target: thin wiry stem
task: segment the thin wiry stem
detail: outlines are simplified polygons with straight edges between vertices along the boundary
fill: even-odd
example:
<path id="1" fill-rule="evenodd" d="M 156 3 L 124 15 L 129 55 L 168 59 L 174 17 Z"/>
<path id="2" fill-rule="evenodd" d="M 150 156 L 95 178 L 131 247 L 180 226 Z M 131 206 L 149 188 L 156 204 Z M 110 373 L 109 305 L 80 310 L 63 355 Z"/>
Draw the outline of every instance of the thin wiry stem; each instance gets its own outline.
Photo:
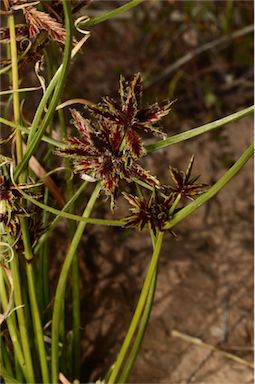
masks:
<path id="1" fill-rule="evenodd" d="M 36 150 L 47 127 L 51 120 L 65 84 L 65 80 L 68 72 L 71 58 L 73 24 L 70 6 L 70 2 L 66 0 L 63 0 L 64 11 L 65 15 L 65 26 L 67 35 L 63 59 L 63 63 L 52 79 L 42 99 L 41 100 L 34 117 L 29 136 L 27 149 L 21 161 L 16 168 L 14 174 L 15 180 L 25 168 L 30 158 Z M 41 123 L 40 120 L 47 102 L 54 89 L 54 92 L 47 111 Z M 74 55 L 77 51 L 78 43 L 74 50 Z"/>
<path id="2" fill-rule="evenodd" d="M 157 235 L 154 249 L 151 261 L 143 286 L 136 309 L 124 341 L 116 361 L 114 364 L 113 369 L 107 382 L 109 384 L 113 384 L 120 381 L 117 380 L 120 370 L 125 358 L 138 324 L 140 320 L 146 302 L 153 278 L 156 269 L 161 248 L 163 240 L 164 234 L 163 232 L 159 232 Z"/>
<path id="3" fill-rule="evenodd" d="M 126 363 L 119 379 L 119 383 L 126 383 L 131 373 L 134 366 L 141 347 L 142 343 L 149 321 L 154 299 L 156 289 L 158 270 L 158 263 L 157 263 L 151 283 L 148 294 L 144 309 L 137 333 L 132 348 L 130 352 Z M 153 248 L 155 248 L 155 237 L 153 233 L 152 229 L 150 229 L 152 244 L 153 242 Z"/>
<path id="4" fill-rule="evenodd" d="M 20 114 L 19 95 L 17 91 L 19 86 L 18 73 L 18 69 L 17 52 L 15 30 L 15 23 L 14 16 L 10 15 L 8 20 L 10 33 L 11 62 L 12 66 L 12 77 L 13 99 L 14 120 L 17 125 L 20 121 Z M 17 314 L 18 318 L 20 332 L 22 345 L 25 359 L 26 363 L 28 381 L 33 382 L 35 381 L 35 377 L 34 372 L 31 354 L 28 336 L 28 325 L 25 318 L 24 308 L 20 308 Z M 14 298 L 16 306 L 22 306 L 23 304 L 21 283 L 19 273 L 19 265 L 17 257 L 14 257 L 11 263 L 11 267 L 13 280 L 14 290 Z M 23 154 L 22 145 L 22 138 L 20 130 L 16 130 L 16 148 L 17 160 L 18 162 L 22 161 Z M 23 223 L 22 234 L 23 235 L 25 229 L 24 226 L 25 223 L 21 221 L 21 226 Z"/>
<path id="5" fill-rule="evenodd" d="M 10 336 L 12 341 L 14 352 L 15 357 L 17 360 L 19 364 L 26 379 L 28 378 L 26 371 L 26 364 L 24 358 L 23 352 L 19 341 L 19 334 L 17 330 L 17 326 L 15 316 L 8 316 L 6 320 Z M 8 305 L 8 301 L 6 292 L 4 279 L 3 274 L 4 273 L 3 268 L 0 268 L 0 293 L 2 304 L 4 310 L 6 309 Z"/>
<path id="6" fill-rule="evenodd" d="M 19 384 L 20 382 L 10 375 L 7 371 L 8 370 L 5 370 L 3 366 L 0 363 L 0 376 L 4 378 L 5 382 L 8 383 Z"/>
<path id="7" fill-rule="evenodd" d="M 253 114 L 254 110 L 254 106 L 250 106 L 242 110 L 214 121 L 201 126 L 173 136 L 168 137 L 164 140 L 156 141 L 158 142 L 145 146 L 146 154 L 159 150 L 186 140 L 191 139 L 197 136 L 214 130 L 223 127 L 223 126 L 239 120 L 249 115 Z M 0 117 L 0 122 L 11 127 L 15 129 L 19 129 L 26 134 L 29 134 L 30 129 L 14 123 Z M 67 146 L 63 141 L 59 141 L 44 135 L 43 134 L 42 140 L 48 143 L 53 145 L 58 148 L 63 148 L 63 149 Z"/>
<path id="8" fill-rule="evenodd" d="M 173 136 L 150 145 L 146 146 L 146 153 L 148 154 L 157 150 L 162 149 L 174 144 L 193 138 L 197 136 L 211 131 L 238 120 L 246 116 L 250 115 L 254 113 L 254 105 L 234 113 L 225 117 L 204 125 Z"/>
<path id="9" fill-rule="evenodd" d="M 58 215 L 52 222 L 45 233 L 41 236 L 36 246 L 35 247 L 35 253 L 37 253 L 40 249 L 41 247 L 47 239 L 48 237 L 55 228 L 57 224 L 58 224 L 62 217 L 63 216 Z M 80 195 L 85 189 L 88 184 L 87 180 L 86 182 L 85 180 L 73 195 L 68 201 L 64 207 L 62 211 L 63 212 L 65 212 L 69 210 Z"/>
<path id="10" fill-rule="evenodd" d="M 49 380 L 49 376 L 47 360 L 42 328 L 34 281 L 32 264 L 30 262 L 26 264 L 26 269 L 28 284 L 28 288 L 34 332 L 37 343 L 38 352 L 40 361 L 43 381 L 48 384 Z M 9 24 L 11 43 L 12 74 L 13 102 L 15 123 L 20 124 L 20 110 L 18 88 L 19 79 L 18 78 L 18 66 L 14 18 L 12 14 L 9 20 Z M 30 239 L 29 231 L 26 218 L 20 218 L 21 231 L 24 248 L 25 259 L 31 261 L 33 257 L 33 254 Z M 18 164 L 22 162 L 23 157 L 22 138 L 20 130 L 16 130 L 16 151 Z M 29 364 L 31 373 L 31 378 L 34 376 L 30 348 L 27 334 L 24 329 L 24 339 L 27 351 L 26 361 L 28 359 L 27 364 Z M 13 264 L 17 279 L 19 279 L 18 274 L 19 274 L 17 261 L 15 257 Z M 26 182 L 26 174 L 20 174 L 20 182 Z"/>
<path id="11" fill-rule="evenodd" d="M 79 277 L 79 273 L 78 256 L 76 251 L 73 258 L 72 267 L 72 297 L 73 329 L 72 352 L 72 360 L 71 364 L 73 368 L 73 377 L 78 379 L 80 375 L 80 354 L 81 350 L 80 341 L 80 293 L 79 286 L 80 282 Z M 74 193 L 73 179 L 68 178 L 68 170 L 70 169 L 71 165 L 70 159 L 66 158 L 65 161 L 66 170 L 67 188 L 67 197 L 69 201 L 72 197 Z M 66 126 L 64 117 L 63 110 L 59 110 L 58 115 L 63 137 L 65 138 L 67 137 Z M 69 230 L 69 235 L 71 239 L 73 237 L 76 229 L 76 224 L 73 220 L 68 222 Z M 73 211 L 73 204 L 70 206 L 70 210 Z"/>
<path id="12" fill-rule="evenodd" d="M 104 13 L 104 14 L 89 20 L 79 23 L 79 28 L 87 28 L 96 25 L 105 21 L 111 19 L 128 10 L 138 5 L 144 1 L 145 0 L 131 0 L 126 4 L 119 7 L 111 11 Z"/>
<path id="13" fill-rule="evenodd" d="M 17 188 L 22 195 L 29 201 L 33 203 L 35 205 L 55 215 L 69 219 L 77 221 L 84 222 L 92 224 L 104 225 L 109 226 L 117 226 L 121 227 L 125 226 L 125 221 L 123 220 L 114 220 L 102 219 L 92 218 L 88 217 L 88 218 L 81 216 L 69 213 L 64 211 L 64 208 L 62 211 L 49 206 L 42 203 L 33 198 L 26 193 L 20 189 Z"/>
<path id="14" fill-rule="evenodd" d="M 13 104 L 14 120 L 15 124 L 19 124 L 20 120 L 20 105 L 18 89 L 19 89 L 18 69 L 17 54 L 16 40 L 15 31 L 15 23 L 14 16 L 10 14 L 9 18 L 10 44 L 11 55 L 12 73 L 12 80 L 13 100 Z M 22 140 L 21 133 L 20 129 L 16 129 L 16 147 L 17 161 L 20 162 L 22 158 L 23 154 L 22 145 Z"/>
<path id="15" fill-rule="evenodd" d="M 66 283 L 69 271 L 76 253 L 77 248 L 79 244 L 80 240 L 86 226 L 86 223 L 80 222 L 76 230 L 75 234 L 73 238 L 67 254 L 60 274 L 56 291 L 53 311 L 52 326 L 52 334 L 51 353 L 52 375 L 52 382 L 54 383 L 58 382 L 59 366 L 59 359 L 58 355 L 59 349 L 59 325 L 61 316 L 61 312 L 65 293 Z M 100 191 L 100 183 L 98 183 L 94 190 L 86 207 L 83 214 L 84 219 L 90 215 Z"/>

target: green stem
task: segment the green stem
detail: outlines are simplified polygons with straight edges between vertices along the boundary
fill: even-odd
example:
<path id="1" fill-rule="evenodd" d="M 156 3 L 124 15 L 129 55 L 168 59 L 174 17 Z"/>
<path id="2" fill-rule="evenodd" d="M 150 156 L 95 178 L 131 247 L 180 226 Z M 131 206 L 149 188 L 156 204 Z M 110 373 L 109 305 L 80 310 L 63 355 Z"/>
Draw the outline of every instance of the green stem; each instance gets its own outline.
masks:
<path id="1" fill-rule="evenodd" d="M 39 269 L 38 271 L 40 276 L 40 284 L 38 284 L 40 291 L 39 293 L 38 291 L 38 297 L 40 297 L 40 301 L 41 313 L 43 313 L 47 307 L 49 303 L 49 296 L 50 298 L 49 289 L 49 282 L 48 271 L 49 267 L 48 268 L 49 249 L 48 244 L 49 243 L 45 242 L 41 244 L 44 246 L 40 248 L 39 259 L 38 261 Z M 49 213 L 45 211 L 43 211 L 42 218 L 42 224 L 44 228 L 47 228 L 49 223 Z M 47 203 L 49 196 L 49 191 L 50 190 L 46 189 L 44 195 L 44 203 Z M 36 255 L 39 249 L 34 249 L 34 254 Z M 44 234 L 48 233 L 48 228 L 47 230 Z"/>
<path id="2" fill-rule="evenodd" d="M 81 356 L 80 333 L 80 293 L 79 284 L 80 280 L 79 271 L 78 256 L 76 252 L 72 264 L 72 299 L 73 311 L 72 309 L 73 315 L 73 324 L 72 353 L 72 361 L 73 373 L 74 379 L 78 379 L 80 375 L 80 360 Z M 69 224 L 74 224 L 73 222 Z"/>
<path id="3" fill-rule="evenodd" d="M 6 367 L 6 371 L 12 376 L 14 376 L 14 374 L 12 364 L 12 359 L 10 355 L 10 351 L 7 348 L 7 347 L 3 341 L 3 337 L 0 334 L 0 345 L 1 349 L 0 360 L 0 366 L 1 364 Z M 7 382 L 6 384 L 8 384 Z"/>
<path id="4" fill-rule="evenodd" d="M 16 379 L 17 379 L 19 383 L 25 383 L 25 377 L 22 372 L 21 368 L 17 360 L 17 359 L 16 357 L 14 362 L 15 364 L 15 375 L 14 375 Z"/>
<path id="5" fill-rule="evenodd" d="M 80 316 L 80 305 L 79 274 L 78 255 L 76 251 L 72 263 L 72 303 L 73 323 L 72 354 L 71 356 L 72 360 L 73 374 L 74 378 L 78 379 L 80 375 Z M 69 158 L 65 159 L 67 186 L 67 196 L 69 201 L 74 194 L 73 181 L 72 179 L 68 178 L 68 171 L 71 167 L 71 163 Z M 63 110 L 59 110 L 58 115 L 63 137 L 66 138 L 67 134 L 66 126 L 64 116 Z M 68 223 L 69 229 L 69 233 L 71 239 L 73 237 L 76 229 L 76 223 L 70 220 Z M 73 212 L 73 203 L 70 208 Z"/>
<path id="6" fill-rule="evenodd" d="M 67 254 L 60 274 L 56 291 L 53 311 L 52 328 L 52 340 L 51 353 L 52 375 L 52 383 L 58 383 L 58 370 L 59 364 L 58 360 L 58 356 L 59 326 L 62 307 L 64 298 L 67 279 L 70 268 L 82 235 L 84 230 L 86 226 L 86 223 L 80 222 L 78 226 L 70 246 Z M 100 183 L 98 183 L 93 192 L 84 211 L 83 216 L 84 218 L 89 216 L 91 213 L 97 198 L 100 191 Z"/>
<path id="7" fill-rule="evenodd" d="M 172 205 L 169 210 L 169 217 L 171 217 L 174 213 L 174 212 L 176 209 L 180 201 L 181 201 L 182 195 L 180 192 L 176 197 Z"/>
<path id="8" fill-rule="evenodd" d="M 33 259 L 33 251 L 31 246 L 29 233 L 27 227 L 24 227 L 22 231 L 22 236 L 24 247 L 24 253 L 26 261 L 26 272 L 28 283 L 28 289 L 33 325 L 35 338 L 36 338 L 39 356 L 42 374 L 43 382 L 45 383 L 49 383 L 49 376 L 46 352 L 43 333 L 41 321 L 40 317 L 40 313 L 37 300 L 35 286 L 32 261 Z"/>
<path id="9" fill-rule="evenodd" d="M 147 299 L 145 305 L 143 314 L 139 325 L 139 329 L 137 334 L 131 351 L 128 358 L 127 362 L 119 379 L 119 383 L 125 383 L 128 379 L 133 368 L 140 350 L 142 343 L 148 324 L 154 300 L 155 292 L 156 288 L 157 278 L 158 264 L 153 275 L 150 288 L 149 290 Z"/>
<path id="10" fill-rule="evenodd" d="M 79 23 L 79 27 L 82 28 L 87 28 L 103 22 L 107 20 L 117 16 L 122 13 L 138 5 L 145 0 L 133 0 L 131 1 L 130 1 L 126 4 L 119 7 L 111 11 L 104 13 L 104 14 L 84 22 Z"/>
<path id="11" fill-rule="evenodd" d="M 19 124 L 20 117 L 19 108 L 19 96 L 18 91 L 19 87 L 18 72 L 17 51 L 16 42 L 15 29 L 15 25 L 14 16 L 10 15 L 8 20 L 9 24 L 10 38 L 11 62 L 12 66 L 12 80 L 13 100 L 13 104 L 14 120 L 16 124 Z M 16 129 L 16 144 L 17 162 L 21 161 L 23 153 L 22 150 L 22 140 L 21 133 L 20 129 Z"/>
<path id="12" fill-rule="evenodd" d="M 0 366 L 0 377 L 1 375 L 4 379 L 6 383 L 15 384 L 20 384 L 20 382 L 18 381 L 7 372 L 5 368 L 1 365 Z"/>
<path id="13" fill-rule="evenodd" d="M 34 327 L 34 331 L 38 346 L 40 360 L 43 380 L 47 384 L 49 381 L 49 376 L 47 364 L 47 360 L 40 317 L 37 301 L 35 293 L 35 289 L 32 272 L 32 266 L 30 263 L 33 257 L 30 241 L 30 237 L 27 223 L 25 218 L 20 218 L 20 222 L 26 260 L 30 262 L 26 264 L 26 267 L 28 282 L 29 295 L 32 312 L 32 316 Z M 18 67 L 16 43 L 14 17 L 11 15 L 9 19 L 9 24 L 11 44 L 12 72 L 13 103 L 14 111 L 14 117 L 15 123 L 19 124 L 20 120 L 20 110 L 18 88 Z M 22 141 L 21 130 L 16 130 L 16 147 L 17 159 L 19 164 L 23 161 L 23 156 Z M 27 354 L 29 350 L 29 354 L 27 356 L 32 368 L 32 360 L 28 340 L 26 340 Z M 20 173 L 20 181 L 25 183 L 26 176 Z M 19 274 L 17 265 L 16 276 Z"/>
<path id="14" fill-rule="evenodd" d="M 24 310 L 21 290 L 21 286 L 19 274 L 19 269 L 18 258 L 16 254 L 11 263 L 11 267 L 13 280 L 14 292 L 14 298 L 15 306 L 21 307 L 17 310 L 17 314 L 19 325 L 19 329 L 23 351 L 27 369 L 27 375 L 26 373 L 27 381 L 31 383 L 35 383 L 35 379 L 32 361 L 30 348 L 28 336 L 27 322 L 26 322 Z"/>
<path id="15" fill-rule="evenodd" d="M 12 128 L 16 129 L 20 129 L 23 133 L 28 134 L 30 133 L 30 128 L 27 128 L 19 124 L 17 124 L 1 117 L 0 118 L 0 123 L 4 124 Z M 66 148 L 66 144 L 64 142 L 56 140 L 50 137 L 43 135 L 41 139 L 45 142 L 59 148 Z"/>
<path id="16" fill-rule="evenodd" d="M 169 229 L 173 227 L 195 211 L 218 193 L 243 167 L 248 160 L 253 156 L 254 152 L 254 144 L 251 144 L 249 148 L 245 151 L 243 153 L 236 163 L 207 191 L 197 198 L 196 200 L 189 204 L 180 211 L 176 213 L 172 220 L 165 225 L 164 229 Z"/>
<path id="17" fill-rule="evenodd" d="M 73 214 L 59 210 L 49 206 L 42 203 L 41 203 L 27 194 L 16 186 L 19 191 L 25 198 L 26 199 L 31 202 L 35 205 L 55 215 L 67 218 L 68 219 L 74 220 L 91 224 L 93 224 L 111 226 L 117 226 L 122 227 L 125 225 L 125 221 L 121 220 L 117 220 L 99 219 L 86 217 Z"/>
<path id="18" fill-rule="evenodd" d="M 27 149 L 21 161 L 16 168 L 14 174 L 15 180 L 25 168 L 30 158 L 36 150 L 49 123 L 53 116 L 64 86 L 66 77 L 68 72 L 71 58 L 72 41 L 73 31 L 73 26 L 70 2 L 66 0 L 63 0 L 63 4 L 65 16 L 66 41 L 62 66 L 58 70 L 53 78 L 40 102 L 33 120 L 29 136 Z M 55 86 L 54 93 L 52 97 L 47 111 L 40 125 L 39 123 L 48 99 L 52 93 Z"/>
<path id="19" fill-rule="evenodd" d="M 21 347 L 20 343 L 19 342 L 19 336 L 17 330 L 17 325 L 15 320 L 15 316 L 12 315 L 7 317 L 6 321 L 10 336 L 12 341 L 14 352 L 15 357 L 16 357 L 25 377 L 27 377 L 26 378 L 28 382 L 29 376 L 27 372 L 26 365 Z M 7 306 L 8 306 L 8 302 L 3 275 L 3 270 L 4 269 L 0 268 L 0 292 L 3 309 L 6 310 Z M 18 311 L 21 309 L 17 309 Z"/>
<path id="20" fill-rule="evenodd" d="M 0 91 L 0 96 L 11 94 L 13 94 L 15 92 L 19 93 L 29 91 L 35 91 L 41 89 L 41 87 L 32 87 L 28 88 L 19 88 L 19 89 L 14 91 L 13 89 L 11 90 Z"/>
<path id="21" fill-rule="evenodd" d="M 159 232 L 157 236 L 155 246 L 152 257 L 151 261 L 143 286 L 136 309 L 130 325 L 124 341 L 116 361 L 114 364 L 113 369 L 109 378 L 107 382 L 109 384 L 113 384 L 117 382 L 116 379 L 118 375 L 133 337 L 135 332 L 145 305 L 151 285 L 152 280 L 156 269 L 161 248 L 164 234 L 163 232 Z"/>
<path id="22" fill-rule="evenodd" d="M 244 109 L 240 111 L 220 119 L 204 125 L 170 137 L 165 140 L 161 140 L 153 144 L 146 146 L 146 153 L 148 154 L 157 150 L 164 148 L 182 141 L 190 139 L 195 137 L 201 134 L 217 129 L 225 125 L 238 120 L 253 113 L 254 111 L 254 105 Z"/>
<path id="23" fill-rule="evenodd" d="M 35 291 L 35 286 L 34 279 L 33 268 L 31 263 L 26 263 L 26 270 L 28 282 L 29 297 L 30 301 L 31 309 L 33 324 L 34 331 L 38 349 L 41 368 L 42 373 L 43 383 L 50 383 L 46 352 L 42 327 L 39 310 L 36 296 Z"/>
<path id="24" fill-rule="evenodd" d="M 206 133 L 219 128 L 227 124 L 231 123 L 251 114 L 254 112 L 254 106 L 249 106 L 251 107 L 246 108 L 241 111 L 234 113 L 223 118 L 196 128 L 187 131 L 170 137 L 165 140 L 161 140 L 153 144 L 146 146 L 146 153 L 148 154 L 155 151 L 174 144 L 193 138 L 204 133 Z M 5 119 L 0 116 L 0 122 L 15 129 L 19 129 L 26 134 L 29 134 L 30 129 L 20 125 L 16 124 Z M 42 136 L 42 140 L 59 148 L 64 148 L 67 146 L 64 142 L 53 139 L 47 136 Z"/>
<path id="25" fill-rule="evenodd" d="M 155 187 L 152 186 L 144 182 L 143 181 L 136 178 L 132 178 L 134 179 L 132 181 L 137 185 L 144 187 L 146 189 L 151 191 L 152 192 L 156 191 L 155 190 Z M 159 192 L 160 195 L 165 198 L 167 197 L 163 192 Z"/>
<path id="26" fill-rule="evenodd" d="M 124 383 L 128 380 L 130 373 L 131 373 L 140 350 L 141 346 L 148 324 L 153 304 L 154 300 L 155 293 L 157 280 L 158 268 L 158 262 L 154 273 L 146 302 L 141 320 L 139 325 L 139 329 L 136 336 L 133 346 L 128 358 L 125 366 L 123 370 L 119 379 L 119 383 Z M 155 248 L 155 237 L 152 229 L 150 225 L 150 232 L 153 248 Z"/>
<path id="27" fill-rule="evenodd" d="M 17 49 L 16 44 L 15 27 L 15 23 L 13 15 L 10 15 L 8 20 L 9 24 L 10 38 L 11 60 L 12 68 L 12 78 L 13 100 L 14 120 L 16 124 L 20 124 L 20 112 L 19 95 L 17 91 L 19 87 L 18 72 Z M 28 372 L 27 371 L 27 376 L 30 382 L 34 382 L 34 373 L 29 341 L 28 338 L 27 327 L 28 325 L 25 319 L 24 309 L 22 307 L 18 312 L 18 318 L 23 350 Z M 18 260 L 16 255 L 11 263 L 11 267 L 13 279 L 14 289 L 14 297 L 16 306 L 20 306 L 23 305 L 22 296 L 22 289 L 20 284 L 19 267 Z M 16 149 L 17 161 L 19 164 L 22 160 L 23 155 L 21 131 L 18 128 L 16 131 Z M 22 236 L 26 235 L 25 226 L 25 222 L 23 218 L 20 221 L 21 224 Z M 21 182 L 25 181 L 24 180 L 22 175 Z"/>
<path id="28" fill-rule="evenodd" d="M 39 259 L 37 265 L 37 269 L 39 276 L 37 287 L 37 294 L 40 311 L 42 315 L 42 323 L 47 323 L 51 318 L 51 309 L 49 306 L 50 297 L 49 274 L 48 276 L 49 268 L 49 245 L 47 241 L 45 241 L 40 249 L 39 255 Z M 53 71 L 56 72 L 56 67 L 52 65 L 52 64 L 58 61 L 55 58 L 50 65 L 49 55 L 52 59 L 51 50 L 48 52 L 44 49 L 44 56 L 46 64 L 47 84 L 49 84 L 53 76 Z M 48 164 L 50 168 L 52 165 L 52 145 L 48 145 L 47 152 L 43 158 L 43 162 Z M 48 233 L 49 219 L 49 212 L 43 210 L 42 215 L 42 226 L 48 230 L 43 233 Z M 44 192 L 44 204 L 47 204 L 49 200 L 49 191 L 47 187 Z M 54 123 L 52 120 L 48 132 L 51 137 L 54 127 Z M 34 247 L 34 253 L 36 256 L 36 251 Z"/>

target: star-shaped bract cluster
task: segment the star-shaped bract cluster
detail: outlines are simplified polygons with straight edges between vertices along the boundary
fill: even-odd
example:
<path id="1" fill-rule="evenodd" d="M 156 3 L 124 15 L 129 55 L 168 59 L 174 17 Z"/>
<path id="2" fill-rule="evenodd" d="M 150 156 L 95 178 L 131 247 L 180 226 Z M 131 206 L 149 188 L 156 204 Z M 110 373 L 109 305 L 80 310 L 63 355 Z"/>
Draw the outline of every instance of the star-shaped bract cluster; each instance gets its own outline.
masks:
<path id="1" fill-rule="evenodd" d="M 169 190 L 176 196 L 179 194 L 183 197 L 193 200 L 195 196 L 201 194 L 206 186 L 206 184 L 202 183 L 196 183 L 200 176 L 191 177 L 191 174 L 194 161 L 194 155 L 192 155 L 188 166 L 186 171 L 181 171 L 176 168 L 172 167 L 169 168 L 171 178 L 174 184 L 175 185 L 166 185 L 165 188 Z"/>
<path id="2" fill-rule="evenodd" d="M 149 198 L 134 196 L 130 194 L 123 193 L 125 198 L 130 203 L 131 207 L 130 209 L 131 215 L 126 218 L 126 227 L 137 227 L 140 231 L 146 226 L 152 229 L 155 235 L 157 230 L 164 231 L 164 226 L 180 208 L 178 206 L 182 198 L 186 198 L 193 200 L 195 196 L 201 194 L 206 186 L 206 184 L 196 182 L 200 176 L 191 177 L 191 173 L 194 161 L 194 156 L 192 156 L 188 166 L 186 172 L 181 171 L 175 168 L 170 167 L 170 174 L 174 185 L 164 185 L 167 195 L 160 192 L 161 191 L 154 190 Z M 170 233 L 174 235 L 174 234 L 170 229 Z"/>
<path id="3" fill-rule="evenodd" d="M 165 102 L 160 106 L 156 103 L 148 107 L 141 107 L 142 80 L 139 72 L 133 78 L 129 84 L 122 76 L 120 80 L 120 100 L 116 101 L 115 99 L 107 97 L 99 104 L 89 104 L 88 107 L 91 115 L 91 119 L 84 118 L 79 112 L 74 109 L 71 110 L 74 124 L 79 133 L 80 137 L 70 137 L 67 139 L 68 145 L 65 149 L 58 149 L 57 153 L 63 156 L 67 156 L 72 158 L 74 165 L 74 170 L 84 178 L 102 181 L 102 188 L 108 196 L 111 196 L 111 207 L 113 208 L 120 179 L 124 179 L 129 182 L 135 178 L 139 179 L 152 186 L 159 186 L 159 181 L 146 170 L 139 165 L 137 161 L 142 157 L 144 150 L 142 139 L 139 133 L 148 132 L 163 137 L 163 135 L 159 128 L 154 126 L 161 118 L 169 113 L 171 102 Z"/>
<path id="4" fill-rule="evenodd" d="M 146 225 L 150 227 L 156 236 L 157 229 L 163 231 L 164 224 L 169 220 L 169 211 L 172 206 L 174 202 L 174 197 L 172 194 L 168 196 L 162 197 L 157 190 L 154 190 L 151 195 L 150 198 L 134 196 L 130 194 L 123 193 L 125 199 L 129 202 L 132 207 L 130 208 L 131 214 L 130 216 L 126 218 L 126 227 L 138 227 L 139 230 L 142 230 Z"/>
<path id="5" fill-rule="evenodd" d="M 72 158 L 74 165 L 74 171 L 79 174 L 84 178 L 89 177 L 93 179 L 102 181 L 102 188 L 106 194 L 111 197 L 111 207 L 113 208 L 117 190 L 120 179 L 124 179 L 130 182 L 134 178 L 142 179 L 145 182 L 154 186 L 159 185 L 158 180 L 147 171 L 140 166 L 127 152 L 119 150 L 123 139 L 123 127 L 106 119 L 103 119 L 94 123 L 82 117 L 78 111 L 72 109 L 71 112 L 74 123 L 81 137 L 71 137 L 67 139 L 69 145 L 64 149 L 59 149 L 58 154 Z"/>
<path id="6" fill-rule="evenodd" d="M 131 82 L 126 82 L 124 78 L 121 75 L 119 91 L 120 100 L 116 101 L 115 99 L 108 97 L 104 98 L 101 104 L 88 106 L 89 110 L 94 112 L 99 119 L 107 119 L 109 122 L 117 124 L 123 128 L 123 133 L 125 137 L 125 150 L 130 152 L 131 156 L 136 159 L 141 158 L 144 152 L 142 139 L 140 135 L 143 132 L 151 133 L 164 139 L 165 135 L 156 125 L 162 117 L 166 116 L 169 113 L 172 102 L 167 101 L 161 104 L 155 103 L 150 106 L 144 107 L 141 106 L 142 87 L 142 79 L 140 73 L 136 73 Z"/>

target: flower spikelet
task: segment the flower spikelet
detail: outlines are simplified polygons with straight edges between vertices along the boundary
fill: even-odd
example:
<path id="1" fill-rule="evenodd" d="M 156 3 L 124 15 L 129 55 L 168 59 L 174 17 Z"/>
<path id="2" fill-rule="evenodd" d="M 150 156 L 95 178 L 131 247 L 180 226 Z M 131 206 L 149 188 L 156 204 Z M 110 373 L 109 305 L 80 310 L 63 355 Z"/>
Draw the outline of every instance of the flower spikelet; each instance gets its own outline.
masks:
<path id="1" fill-rule="evenodd" d="M 191 177 L 191 174 L 194 161 L 194 155 L 192 155 L 188 166 L 186 171 L 184 172 L 170 166 L 169 170 L 171 178 L 174 184 L 175 185 L 166 185 L 165 188 L 171 191 L 174 195 L 182 194 L 180 196 L 193 200 L 195 196 L 201 194 L 207 185 L 203 183 L 196 183 L 200 176 Z"/>
<path id="2" fill-rule="evenodd" d="M 144 107 L 141 106 L 142 89 L 142 79 L 140 73 L 136 73 L 130 82 L 127 82 L 123 76 L 120 77 L 119 90 L 120 98 L 119 102 L 109 97 L 104 98 L 101 104 L 89 105 L 88 109 L 95 114 L 97 118 L 106 119 L 114 124 L 118 124 L 122 126 L 124 132 L 126 144 L 126 148 L 134 159 L 138 159 L 142 157 L 144 150 L 140 134 L 143 132 L 151 133 L 162 138 L 165 138 L 165 134 L 155 125 L 165 116 L 170 112 L 172 102 L 166 101 L 160 105 L 156 103 L 150 106 Z"/>
<path id="3" fill-rule="evenodd" d="M 82 117 L 80 113 L 74 109 L 70 109 L 73 118 L 73 122 L 79 133 L 80 137 L 70 137 L 66 140 L 68 144 L 66 148 L 57 150 L 57 154 L 63 156 L 71 157 L 74 165 L 74 171 L 80 174 L 82 178 L 95 181 L 102 180 L 102 188 L 107 196 L 111 196 L 111 206 L 113 209 L 118 186 L 121 178 L 129 182 L 134 178 L 140 179 L 153 186 L 159 186 L 158 180 L 134 161 L 134 160 L 127 152 L 119 150 L 123 139 L 123 127 L 106 119 L 100 120 L 96 122 L 92 122 Z"/>
<path id="4" fill-rule="evenodd" d="M 29 37 L 32 38 L 36 37 L 42 30 L 46 30 L 50 38 L 56 41 L 64 44 L 66 37 L 66 33 L 62 25 L 58 22 L 52 17 L 48 14 L 44 12 L 38 11 L 35 7 L 31 6 L 26 6 L 23 10 L 24 15 L 29 28 Z"/>
<path id="5" fill-rule="evenodd" d="M 3 223 L 5 229 L 7 233 L 11 233 L 15 237 L 19 231 L 20 226 L 19 217 L 21 215 L 26 215 L 25 210 L 20 206 L 19 201 L 19 197 L 17 191 L 12 187 L 9 184 L 1 174 L 0 176 L 0 223 Z"/>
<path id="6" fill-rule="evenodd" d="M 154 190 L 149 199 L 145 197 L 140 197 L 129 194 L 123 192 L 124 197 L 130 204 L 132 206 L 130 210 L 132 214 L 126 218 L 126 227 L 138 227 L 139 230 L 142 230 L 147 224 L 152 230 L 155 236 L 157 231 L 157 230 L 164 231 L 164 225 L 170 218 L 169 212 L 175 200 L 173 195 L 167 196 L 163 196 L 156 190 Z M 170 232 L 172 235 L 173 233 L 171 230 Z"/>

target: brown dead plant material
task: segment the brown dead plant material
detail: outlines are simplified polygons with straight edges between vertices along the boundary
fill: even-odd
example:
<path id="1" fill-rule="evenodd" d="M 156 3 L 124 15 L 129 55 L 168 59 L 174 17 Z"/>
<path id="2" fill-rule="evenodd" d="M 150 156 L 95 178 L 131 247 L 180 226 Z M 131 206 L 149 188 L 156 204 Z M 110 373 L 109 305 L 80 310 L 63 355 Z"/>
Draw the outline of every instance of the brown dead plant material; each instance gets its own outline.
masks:
<path id="1" fill-rule="evenodd" d="M 23 11 L 26 21 L 29 27 L 29 37 L 31 38 L 35 37 L 43 30 L 47 31 L 50 38 L 56 41 L 64 44 L 66 37 L 66 33 L 64 29 L 60 23 L 56 21 L 53 17 L 44 12 L 39 11 L 34 7 L 30 6 L 24 8 Z"/>
<path id="2" fill-rule="evenodd" d="M 65 202 L 61 193 L 58 187 L 51 177 L 50 176 L 46 176 L 46 171 L 34 156 L 33 155 L 29 161 L 29 165 L 30 167 L 37 176 L 42 180 L 45 185 L 49 190 L 51 194 L 54 198 L 60 207 L 63 208 L 65 204 Z"/>

